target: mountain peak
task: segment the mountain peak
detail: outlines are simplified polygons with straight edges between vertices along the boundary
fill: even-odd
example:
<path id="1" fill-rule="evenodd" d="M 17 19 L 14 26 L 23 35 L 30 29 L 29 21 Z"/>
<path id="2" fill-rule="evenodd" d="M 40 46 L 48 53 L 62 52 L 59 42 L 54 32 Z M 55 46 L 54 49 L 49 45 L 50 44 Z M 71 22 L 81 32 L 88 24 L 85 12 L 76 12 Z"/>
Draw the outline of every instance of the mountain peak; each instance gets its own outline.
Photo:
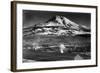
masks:
<path id="1" fill-rule="evenodd" d="M 62 27 L 69 28 L 79 30 L 79 25 L 72 21 L 67 18 L 68 17 L 60 16 L 57 15 L 53 17 L 46 22 L 47 24 L 47 26 L 64 26 Z"/>

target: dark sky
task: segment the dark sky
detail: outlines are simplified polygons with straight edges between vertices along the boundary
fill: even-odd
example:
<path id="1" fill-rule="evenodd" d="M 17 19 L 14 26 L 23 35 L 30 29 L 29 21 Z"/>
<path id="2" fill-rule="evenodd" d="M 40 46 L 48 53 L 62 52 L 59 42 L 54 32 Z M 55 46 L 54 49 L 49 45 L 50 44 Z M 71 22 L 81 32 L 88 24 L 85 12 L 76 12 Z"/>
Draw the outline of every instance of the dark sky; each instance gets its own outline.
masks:
<path id="1" fill-rule="evenodd" d="M 57 15 L 61 16 L 65 16 L 66 17 L 72 21 L 80 25 L 84 25 L 90 28 L 91 20 L 91 14 L 89 13 L 79 13 L 65 12 L 60 12 L 46 11 L 41 11 L 27 10 L 23 10 L 23 26 L 26 27 L 33 26 L 35 24 L 39 23 L 43 23 L 47 21 L 51 18 Z"/>

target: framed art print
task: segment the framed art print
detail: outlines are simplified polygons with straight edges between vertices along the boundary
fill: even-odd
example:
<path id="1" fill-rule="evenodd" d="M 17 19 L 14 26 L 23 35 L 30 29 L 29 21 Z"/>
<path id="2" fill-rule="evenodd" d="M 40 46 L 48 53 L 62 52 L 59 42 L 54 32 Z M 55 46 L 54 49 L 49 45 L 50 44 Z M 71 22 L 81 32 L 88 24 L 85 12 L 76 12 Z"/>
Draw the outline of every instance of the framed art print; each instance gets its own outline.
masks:
<path id="1" fill-rule="evenodd" d="M 11 71 L 15 71 L 13 72 L 20 71 L 28 71 L 41 70 L 60 69 L 87 67 L 93 67 L 97 66 L 97 6 L 79 5 L 63 4 L 49 3 L 29 2 L 16 1 L 12 1 L 11 4 Z"/>

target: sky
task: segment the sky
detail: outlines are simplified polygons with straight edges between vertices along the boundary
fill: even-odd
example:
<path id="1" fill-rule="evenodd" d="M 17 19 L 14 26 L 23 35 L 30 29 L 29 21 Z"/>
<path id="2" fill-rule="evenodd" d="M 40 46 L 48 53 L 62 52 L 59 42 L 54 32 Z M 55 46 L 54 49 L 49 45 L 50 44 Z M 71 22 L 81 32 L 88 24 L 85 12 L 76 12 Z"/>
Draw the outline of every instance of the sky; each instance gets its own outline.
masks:
<path id="1" fill-rule="evenodd" d="M 89 13 L 82 13 L 68 12 L 63 12 L 49 11 L 42 11 L 28 10 L 23 10 L 23 27 L 35 26 L 33 25 L 40 23 L 44 23 L 50 19 L 51 18 L 57 15 L 59 16 L 63 16 L 78 24 L 80 25 L 84 25 L 90 28 L 91 22 L 91 14 Z"/>

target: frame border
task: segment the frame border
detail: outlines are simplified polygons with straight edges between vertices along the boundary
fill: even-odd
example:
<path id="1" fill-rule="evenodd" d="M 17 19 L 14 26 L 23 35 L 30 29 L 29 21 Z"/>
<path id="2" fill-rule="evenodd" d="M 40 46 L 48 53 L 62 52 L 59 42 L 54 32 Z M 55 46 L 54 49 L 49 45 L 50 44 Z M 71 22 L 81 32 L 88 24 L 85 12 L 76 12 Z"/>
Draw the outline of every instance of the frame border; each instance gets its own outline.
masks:
<path id="1" fill-rule="evenodd" d="M 98 38 L 98 31 L 97 33 L 98 29 L 97 30 L 98 24 L 97 25 L 98 20 L 98 16 L 97 18 L 98 14 L 98 7 L 96 6 L 82 5 L 70 4 L 66 4 L 54 3 L 50 3 L 36 2 L 21 1 L 11 1 L 11 71 L 13 72 L 17 72 L 30 71 L 34 71 L 47 70 L 62 69 L 67 69 L 78 68 L 93 67 L 97 67 L 98 65 L 98 46 L 97 48 L 98 44 L 98 40 L 97 42 Z M 16 47 L 17 43 L 17 31 L 16 33 L 17 29 L 16 31 L 17 27 L 16 28 L 17 24 L 17 21 L 16 23 L 17 19 L 17 15 L 16 14 L 17 10 L 16 7 L 17 9 L 17 4 L 20 4 L 18 3 L 23 4 L 29 4 L 44 5 L 59 6 L 63 6 L 76 7 L 91 8 L 95 8 L 96 10 L 96 64 L 94 65 L 88 65 L 76 66 L 62 67 L 57 67 L 47 68 L 43 68 L 33 69 L 35 68 L 29 69 L 17 69 L 17 59 L 16 54 L 17 56 L 17 50 L 16 52 L 17 48 L 17 45 Z"/>

